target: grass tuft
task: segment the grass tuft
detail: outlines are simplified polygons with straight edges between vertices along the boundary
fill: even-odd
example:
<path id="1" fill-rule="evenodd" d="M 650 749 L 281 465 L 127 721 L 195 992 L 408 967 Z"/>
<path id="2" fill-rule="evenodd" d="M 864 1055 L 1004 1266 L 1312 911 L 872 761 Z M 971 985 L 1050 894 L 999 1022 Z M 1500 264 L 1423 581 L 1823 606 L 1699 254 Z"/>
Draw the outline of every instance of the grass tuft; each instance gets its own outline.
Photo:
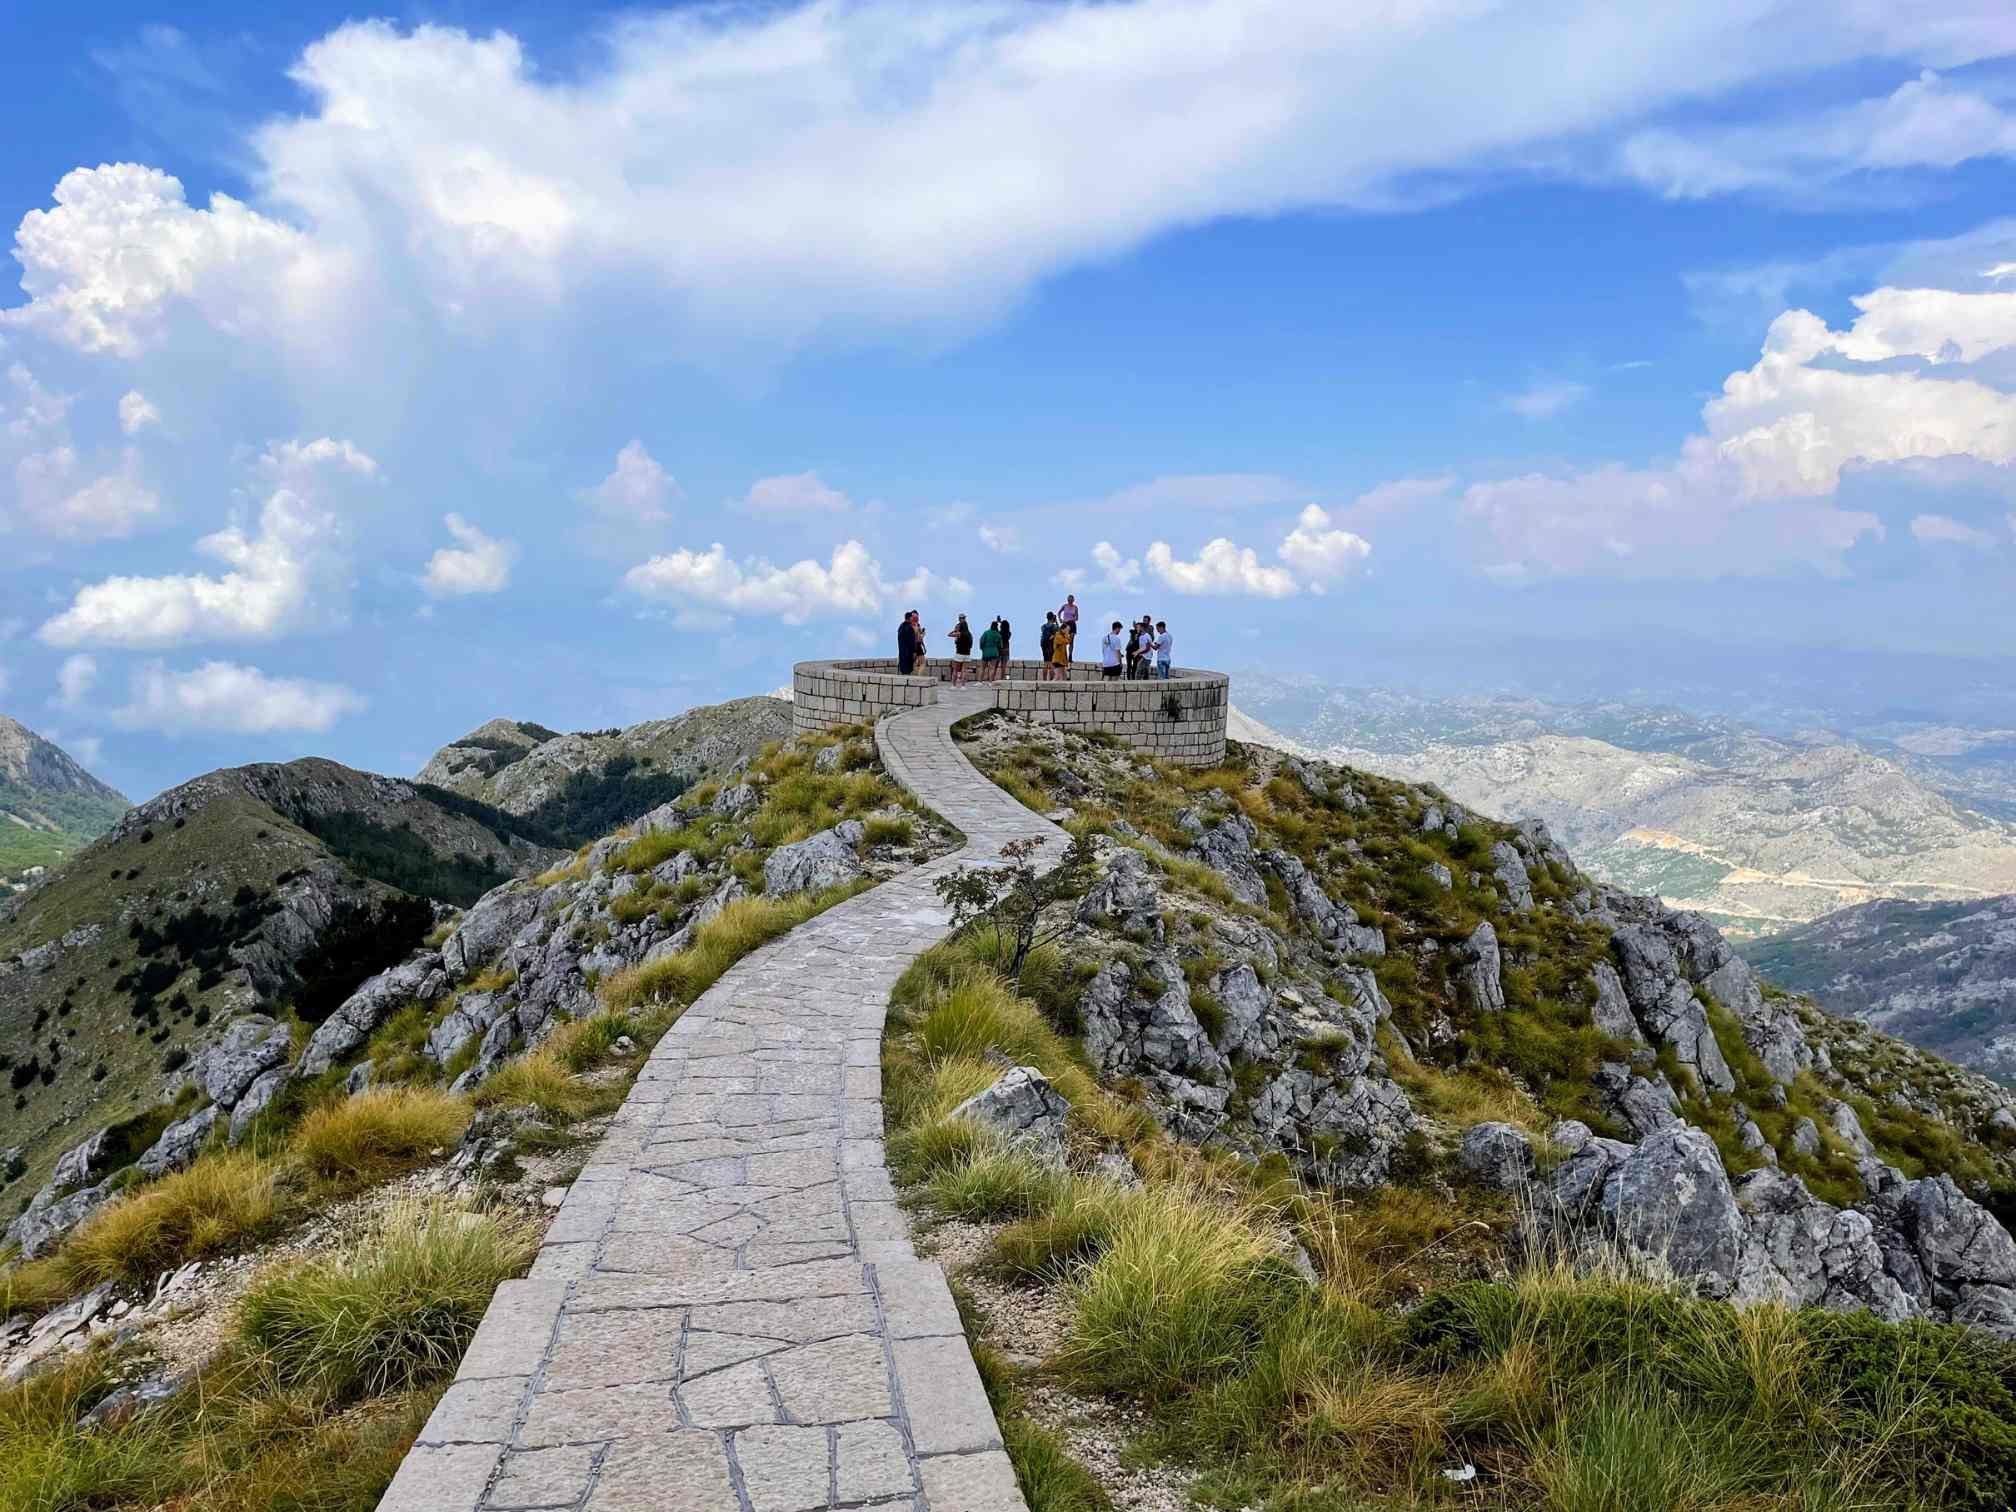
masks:
<path id="1" fill-rule="evenodd" d="M 386 1179 L 425 1161 L 432 1152 L 454 1145 L 472 1117 L 469 1100 L 427 1087 L 383 1087 L 314 1108 L 303 1119 L 289 1144 L 290 1154 L 315 1178 L 338 1189 L 351 1189 Z"/>
<path id="2" fill-rule="evenodd" d="M 271 1229 L 276 1219 L 278 1167 L 246 1151 L 208 1154 L 186 1169 L 131 1192 L 91 1216 L 69 1236 L 56 1258 L 74 1288 L 106 1281 L 144 1282 L 184 1263 L 234 1251 L 257 1241 Z"/>

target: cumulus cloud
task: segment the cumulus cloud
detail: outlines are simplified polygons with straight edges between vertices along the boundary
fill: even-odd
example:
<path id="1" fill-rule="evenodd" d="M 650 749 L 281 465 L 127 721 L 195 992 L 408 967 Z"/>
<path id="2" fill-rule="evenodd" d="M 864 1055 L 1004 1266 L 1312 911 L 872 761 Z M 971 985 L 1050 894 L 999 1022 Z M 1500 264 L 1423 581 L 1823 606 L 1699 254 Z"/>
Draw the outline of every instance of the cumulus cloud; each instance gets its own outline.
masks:
<path id="1" fill-rule="evenodd" d="M 363 711 L 367 701 L 342 685 L 301 679 L 269 676 L 257 668 L 214 659 L 187 671 L 175 671 L 158 661 L 144 664 L 132 675 L 127 702 L 113 713 L 114 722 L 125 728 L 171 734 L 206 732 L 262 734 L 290 731 L 324 732 L 344 716 Z"/>
<path id="2" fill-rule="evenodd" d="M 814 471 L 800 474 L 768 477 L 757 480 L 751 487 L 742 502 L 742 507 L 751 513 L 761 515 L 815 514 L 844 512 L 852 506 L 846 493 L 828 486 Z"/>
<path id="3" fill-rule="evenodd" d="M 50 646 L 155 649 L 206 641 L 255 641 L 271 639 L 309 624 L 318 614 L 317 590 L 328 585 L 339 531 L 333 515 L 283 488 L 272 495 L 262 509 L 256 535 L 235 525 L 201 538 L 195 549 L 231 569 L 221 575 L 115 576 L 78 590 L 70 607 L 40 627 L 39 637 Z"/>
<path id="4" fill-rule="evenodd" d="M 1286 569 L 1262 565 L 1254 548 L 1238 546 L 1222 536 L 1207 542 L 1194 561 L 1179 560 L 1166 542 L 1152 542 L 1146 554 L 1146 565 L 1159 581 L 1176 592 L 1188 595 L 1245 595 L 1276 599 L 1294 595 L 1299 589 L 1294 577 Z"/>
<path id="5" fill-rule="evenodd" d="M 1317 504 L 1309 504 L 1298 517 L 1297 524 L 1278 548 L 1278 556 L 1292 569 L 1301 574 L 1313 591 L 1321 593 L 1327 585 L 1350 575 L 1362 565 L 1371 552 L 1370 542 L 1350 531 L 1333 527 L 1331 515 Z"/>
<path id="6" fill-rule="evenodd" d="M 28 304 L 0 313 L 0 321 L 36 330 L 81 350 L 131 358 L 162 340 L 172 311 L 184 307 L 217 331 L 258 342 L 290 329 L 323 324 L 340 308 L 351 255 L 220 193 L 202 210 L 188 205 L 180 180 L 155 168 L 129 163 L 76 169 L 58 181 L 52 209 L 29 211 L 16 232 L 15 249 Z"/>
<path id="7" fill-rule="evenodd" d="M 658 526 L 669 520 L 672 507 L 683 499 L 683 491 L 669 472 L 651 455 L 641 440 L 633 439 L 619 451 L 612 470 L 601 482 L 579 495 L 590 507 L 612 521 L 644 526 Z"/>
<path id="8" fill-rule="evenodd" d="M 1157 0 L 1005 7 L 995 0 L 856 0 L 852 3 L 682 7 L 622 16 L 579 67 L 542 68 L 510 34 L 348 23 L 309 45 L 290 72 L 310 106 L 259 128 L 248 145 L 259 208 L 216 194 L 200 209 L 159 169 L 121 163 L 69 173 L 15 237 L 29 303 L 6 317 L 84 349 L 130 355 L 162 340 L 180 311 L 233 336 L 314 352 L 372 308 L 395 330 L 414 306 L 457 330 L 522 319 L 596 286 L 622 283 L 652 318 L 722 341 L 797 342 L 826 330 L 855 333 L 989 318 L 1044 277 L 1211 219 L 1336 205 L 1386 209 L 1517 171 L 1586 173 L 1586 155 L 1554 150 L 1708 97 L 1877 60 L 1952 68 L 2010 47 L 2006 13 L 1975 0 L 1887 8 L 1854 0 L 1718 0 L 1646 11 L 1577 0 L 1543 10 L 1424 0 L 1397 26 L 1383 12 L 1321 0 Z M 1850 168 L 1869 160 L 1869 141 L 1938 137 L 1924 125 L 1847 134 L 1826 148 Z M 1602 68 L 1560 69 L 1562 56 L 1603 58 Z M 396 299 L 362 297 L 396 283 Z"/>
<path id="9" fill-rule="evenodd" d="M 1945 515 L 1927 513 L 1915 516 L 1910 523 L 1911 536 L 1922 543 L 1959 545 L 1979 550 L 1994 549 L 1999 543 L 1997 537 L 1991 533 Z"/>
<path id="10" fill-rule="evenodd" d="M 95 658 L 86 654 L 75 654 L 65 659 L 58 671 L 58 702 L 65 707 L 73 707 L 81 703 L 96 685 L 98 668 Z"/>
<path id="11" fill-rule="evenodd" d="M 1504 408 L 1528 420 L 1541 420 L 1555 417 L 1584 400 L 1590 391 L 1587 385 L 1569 380 L 1539 380 L 1517 393 L 1503 399 Z"/>
<path id="12" fill-rule="evenodd" d="M 118 416 L 121 429 L 124 434 L 132 436 L 153 425 L 158 425 L 161 418 L 157 409 L 139 390 L 133 389 L 124 394 L 118 402 Z"/>
<path id="13" fill-rule="evenodd" d="M 623 587 L 640 597 L 671 602 L 685 609 L 774 616 L 792 625 L 816 618 L 864 617 L 880 613 L 886 601 L 926 599 L 942 592 L 956 595 L 972 591 L 962 578 L 941 579 L 924 568 L 892 585 L 863 542 L 851 539 L 835 547 L 827 564 L 810 558 L 780 567 L 761 557 L 735 561 L 718 541 L 703 552 L 685 548 L 651 558 L 626 572 Z"/>
<path id="14" fill-rule="evenodd" d="M 457 513 L 450 513 L 443 518 L 445 527 L 458 545 L 436 549 L 427 564 L 422 581 L 427 593 L 438 598 L 498 593 L 507 587 L 518 549 L 513 542 L 491 538 Z"/>
<path id="15" fill-rule="evenodd" d="M 994 552 L 1008 554 L 1017 551 L 1021 545 L 1019 533 L 1014 526 L 983 524 L 978 529 L 978 535 L 983 546 Z"/>
<path id="16" fill-rule="evenodd" d="M 1110 542 L 1102 540 L 1096 543 L 1092 551 L 1092 558 L 1102 572 L 1101 585 L 1116 592 L 1126 593 L 1135 591 L 1139 585 L 1141 565 L 1138 559 L 1127 558 Z"/>
<path id="17" fill-rule="evenodd" d="M 307 441 L 288 439 L 271 442 L 261 454 L 258 464 L 260 470 L 274 481 L 298 487 L 319 472 L 369 479 L 378 477 L 379 467 L 375 459 L 348 440 L 325 436 Z"/>

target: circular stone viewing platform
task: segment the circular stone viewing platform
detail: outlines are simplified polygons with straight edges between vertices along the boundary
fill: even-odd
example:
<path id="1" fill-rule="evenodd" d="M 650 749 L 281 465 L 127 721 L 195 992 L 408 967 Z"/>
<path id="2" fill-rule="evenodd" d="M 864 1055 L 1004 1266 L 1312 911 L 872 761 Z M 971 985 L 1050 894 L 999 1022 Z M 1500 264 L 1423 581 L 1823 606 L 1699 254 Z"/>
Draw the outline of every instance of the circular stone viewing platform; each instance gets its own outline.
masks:
<path id="1" fill-rule="evenodd" d="M 1015 659 L 1007 662 L 1007 675 L 999 681 L 970 683 L 972 693 L 992 693 L 994 708 L 1029 720 L 1082 731 L 1103 730 L 1145 753 L 1180 764 L 1207 767 L 1224 760 L 1230 680 L 1224 673 L 1177 667 L 1168 679 L 1129 680 L 1105 678 L 1096 664 L 1072 663 L 1068 679 L 1042 680 L 1040 661 Z M 811 661 L 796 664 L 793 677 L 794 729 L 803 732 L 873 722 L 890 713 L 937 703 L 941 689 L 949 686 L 949 663 L 934 657 L 923 675 L 899 676 L 894 659 Z M 977 677 L 978 661 L 966 664 Z"/>

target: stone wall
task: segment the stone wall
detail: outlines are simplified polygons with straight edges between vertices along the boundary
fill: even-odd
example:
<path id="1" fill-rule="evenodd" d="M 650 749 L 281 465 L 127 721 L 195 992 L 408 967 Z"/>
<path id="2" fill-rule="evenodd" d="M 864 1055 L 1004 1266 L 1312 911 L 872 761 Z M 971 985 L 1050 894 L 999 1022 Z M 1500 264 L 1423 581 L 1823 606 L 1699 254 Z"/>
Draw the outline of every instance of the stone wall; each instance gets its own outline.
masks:
<path id="1" fill-rule="evenodd" d="M 1158 758 L 1195 766 L 1217 766 L 1224 758 L 1230 680 L 1225 674 L 1177 667 L 1169 680 L 1106 680 L 1096 665 L 1074 663 L 1069 680 L 1039 680 L 1040 662 L 1019 659 L 1009 662 L 1009 676 L 998 682 L 977 685 L 993 692 L 996 707 L 1022 718 L 1082 730 L 1103 730 Z M 934 658 L 928 675 L 905 677 L 895 674 L 893 659 L 803 662 L 794 667 L 794 729 L 808 731 L 874 721 L 893 712 L 934 703 L 947 678 L 946 663 Z"/>

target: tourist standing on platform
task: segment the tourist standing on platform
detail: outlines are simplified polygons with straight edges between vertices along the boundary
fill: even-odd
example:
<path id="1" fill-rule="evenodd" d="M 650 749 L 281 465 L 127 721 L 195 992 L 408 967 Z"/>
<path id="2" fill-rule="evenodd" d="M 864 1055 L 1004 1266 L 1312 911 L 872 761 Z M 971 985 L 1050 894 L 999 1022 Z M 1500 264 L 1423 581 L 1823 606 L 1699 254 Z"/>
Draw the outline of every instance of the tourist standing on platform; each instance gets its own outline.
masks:
<path id="1" fill-rule="evenodd" d="M 1123 673 L 1128 640 L 1121 622 L 1113 621 L 1110 632 L 1102 639 L 1102 676 L 1111 679 L 1118 679 Z"/>
<path id="2" fill-rule="evenodd" d="M 982 682 L 998 680 L 1002 664 L 1001 620 L 997 617 L 980 635 L 980 647 L 981 665 L 980 674 Z"/>
<path id="3" fill-rule="evenodd" d="M 1051 680 L 1053 676 L 1053 655 L 1061 627 L 1055 611 L 1048 611 L 1039 632 L 1039 643 L 1041 666 L 1039 672 L 1039 680 Z"/>
<path id="4" fill-rule="evenodd" d="M 897 631 L 897 658 L 899 675 L 908 676 L 914 672 L 919 650 L 917 619 L 917 611 L 913 610 L 906 613 Z"/>
<path id="5" fill-rule="evenodd" d="M 1000 637 L 1000 672 L 1003 677 L 1008 676 L 1010 672 L 1009 664 L 1012 659 L 1012 624 L 1004 615 L 998 622 Z"/>
<path id="6" fill-rule="evenodd" d="M 1074 644 L 1079 622 L 1079 609 L 1075 600 L 1075 595 L 1067 594 L 1066 602 L 1057 611 L 1059 622 L 1063 625 L 1066 635 Z"/>
<path id="7" fill-rule="evenodd" d="M 1154 652 L 1157 678 L 1165 680 L 1170 677 L 1173 658 L 1173 638 L 1165 622 L 1157 621 L 1155 627 Z"/>
<path id="8" fill-rule="evenodd" d="M 1069 680 L 1073 651 L 1073 638 L 1068 628 L 1060 622 L 1051 644 L 1048 658 L 1050 674 L 1054 680 Z"/>
<path id="9" fill-rule="evenodd" d="M 955 627 L 947 634 L 953 646 L 950 682 L 955 686 L 963 685 L 967 681 L 966 674 L 973 650 L 974 636 L 962 612 L 957 617 Z"/>

